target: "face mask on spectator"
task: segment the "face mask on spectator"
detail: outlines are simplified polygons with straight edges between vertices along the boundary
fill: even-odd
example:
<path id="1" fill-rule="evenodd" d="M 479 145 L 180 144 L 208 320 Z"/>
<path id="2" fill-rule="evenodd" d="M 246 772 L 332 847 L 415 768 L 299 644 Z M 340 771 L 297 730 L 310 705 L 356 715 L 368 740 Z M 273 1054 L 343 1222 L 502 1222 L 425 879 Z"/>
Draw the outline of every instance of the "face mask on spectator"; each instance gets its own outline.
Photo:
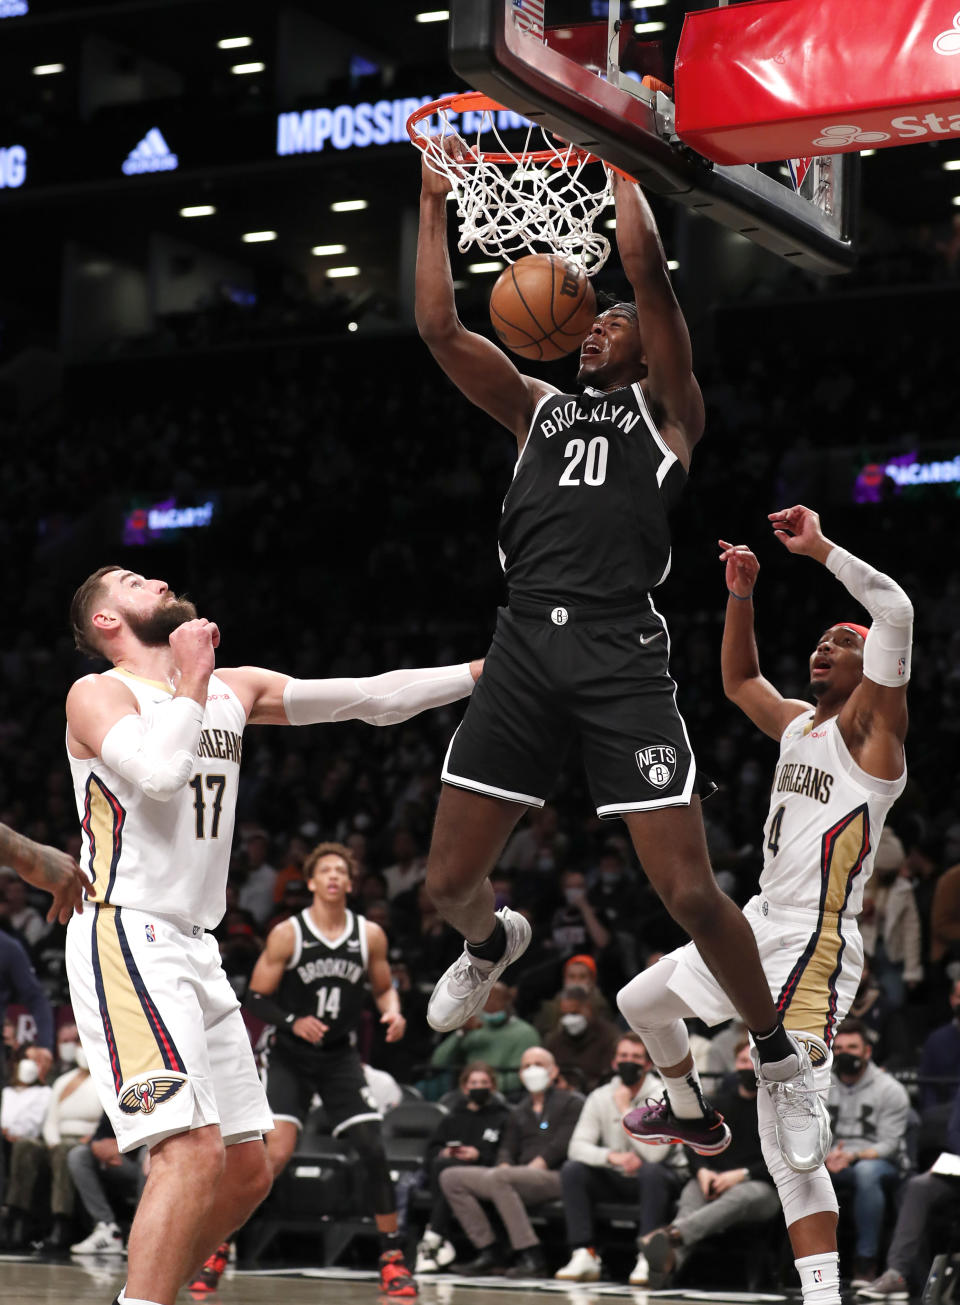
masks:
<path id="1" fill-rule="evenodd" d="M 531 1093 L 543 1092 L 550 1084 L 550 1072 L 546 1067 L 539 1065 L 531 1065 L 520 1071 L 519 1076 L 524 1087 Z"/>
<path id="2" fill-rule="evenodd" d="M 568 887 L 563 890 L 563 895 L 565 900 L 568 905 L 574 905 L 580 902 L 584 898 L 585 892 L 583 888 L 579 886 Z"/>
<path id="3" fill-rule="evenodd" d="M 752 1069 L 738 1069 L 736 1072 L 739 1086 L 748 1092 L 753 1093 L 757 1090 L 756 1072 Z"/>
<path id="4" fill-rule="evenodd" d="M 17 1074 L 17 1081 L 22 1085 L 28 1086 L 37 1083 L 39 1076 L 39 1069 L 36 1063 L 30 1059 L 25 1059 L 19 1062 Z"/>
<path id="5" fill-rule="evenodd" d="M 78 1044 L 74 1041 L 65 1041 L 60 1043 L 59 1048 L 59 1058 L 62 1063 L 67 1064 L 73 1064 L 76 1060 L 77 1056 Z"/>
<path id="6" fill-rule="evenodd" d="M 469 1100 L 474 1104 L 480 1107 L 485 1106 L 489 1101 L 492 1095 L 491 1089 L 487 1088 L 471 1088 L 468 1092 Z"/>
<path id="7" fill-rule="evenodd" d="M 495 1026 L 503 1024 L 507 1020 L 508 1016 L 507 1011 L 490 1012 L 483 1011 L 480 1015 L 486 1024 Z"/>
<path id="8" fill-rule="evenodd" d="M 602 871 L 599 876 L 601 884 L 604 889 L 613 889 L 619 884 L 621 877 L 620 871 Z"/>
<path id="9" fill-rule="evenodd" d="M 842 1052 L 836 1054 L 834 1058 L 834 1067 L 838 1073 L 846 1075 L 854 1075 L 860 1072 L 863 1065 L 863 1058 L 848 1052 Z"/>
<path id="10" fill-rule="evenodd" d="M 587 1029 L 588 1023 L 587 1017 L 581 1013 L 568 1013 L 561 1016 L 560 1023 L 564 1030 L 572 1037 L 578 1037 L 583 1035 Z"/>
<path id="11" fill-rule="evenodd" d="M 78 1069 L 84 1070 L 88 1069 L 88 1062 L 86 1054 L 82 1046 L 78 1046 L 76 1052 L 76 1064 Z"/>
<path id="12" fill-rule="evenodd" d="M 616 1071 L 624 1085 L 628 1087 L 632 1087 L 639 1083 L 643 1075 L 643 1067 L 639 1063 L 632 1061 L 618 1061 L 616 1064 Z"/>

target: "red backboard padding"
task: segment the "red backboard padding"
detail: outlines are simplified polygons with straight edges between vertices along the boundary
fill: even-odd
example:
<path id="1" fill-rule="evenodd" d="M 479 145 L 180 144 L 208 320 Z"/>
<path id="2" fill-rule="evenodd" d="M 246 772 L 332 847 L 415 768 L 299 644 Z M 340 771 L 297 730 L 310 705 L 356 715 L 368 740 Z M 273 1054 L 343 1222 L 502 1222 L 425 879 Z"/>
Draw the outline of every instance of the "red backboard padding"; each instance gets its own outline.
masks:
<path id="1" fill-rule="evenodd" d="M 853 0 L 829 5 L 820 0 L 761 0 L 686 14 L 675 67 L 676 125 L 680 139 L 704 156 L 724 165 L 903 145 L 916 142 L 960 141 L 960 0 Z"/>

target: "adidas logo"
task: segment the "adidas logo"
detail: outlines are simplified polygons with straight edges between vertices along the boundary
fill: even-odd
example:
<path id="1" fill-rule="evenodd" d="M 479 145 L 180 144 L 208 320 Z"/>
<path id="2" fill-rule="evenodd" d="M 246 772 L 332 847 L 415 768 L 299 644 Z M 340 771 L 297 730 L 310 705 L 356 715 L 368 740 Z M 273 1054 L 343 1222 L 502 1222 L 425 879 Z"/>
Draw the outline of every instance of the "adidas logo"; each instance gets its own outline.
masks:
<path id="1" fill-rule="evenodd" d="M 172 153 L 159 129 L 153 127 L 129 155 L 121 167 L 124 175 L 135 175 L 144 173 L 175 170 L 178 166 L 178 156 Z"/>

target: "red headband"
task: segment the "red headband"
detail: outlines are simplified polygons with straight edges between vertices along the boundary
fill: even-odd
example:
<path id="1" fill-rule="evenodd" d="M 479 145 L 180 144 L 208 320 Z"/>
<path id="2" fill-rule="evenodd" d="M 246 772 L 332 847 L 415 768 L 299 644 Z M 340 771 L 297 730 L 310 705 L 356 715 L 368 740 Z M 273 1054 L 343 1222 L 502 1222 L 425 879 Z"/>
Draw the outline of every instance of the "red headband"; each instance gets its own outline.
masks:
<path id="1" fill-rule="evenodd" d="M 868 627 L 858 624 L 844 621 L 836 623 L 836 625 L 859 634 L 865 641 L 869 632 Z"/>

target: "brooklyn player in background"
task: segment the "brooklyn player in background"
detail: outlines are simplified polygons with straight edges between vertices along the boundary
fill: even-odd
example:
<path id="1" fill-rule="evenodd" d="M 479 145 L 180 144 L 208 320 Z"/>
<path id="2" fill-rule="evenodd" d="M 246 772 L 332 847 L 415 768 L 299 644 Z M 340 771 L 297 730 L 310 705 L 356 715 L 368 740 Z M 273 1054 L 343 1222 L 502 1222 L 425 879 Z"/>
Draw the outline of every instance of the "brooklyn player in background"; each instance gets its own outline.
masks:
<path id="1" fill-rule="evenodd" d="M 545 381 L 522 375 L 496 344 L 465 329 L 457 316 L 447 246 L 446 181 L 423 163 L 416 287 L 417 327 L 436 360 L 465 396 L 508 429 L 517 440 L 518 460 L 503 506 L 499 541 L 510 599 L 499 616 L 484 675 L 446 757 L 426 884 L 440 912 L 466 939 L 463 953 L 438 982 L 427 1010 L 430 1025 L 443 1032 L 460 1026 L 483 1004 L 494 981 L 528 945 L 531 927 L 509 907 L 496 911 L 488 877 L 524 808 L 544 805 L 574 736 L 580 738 L 592 797 L 600 817 L 623 817 L 645 872 L 673 917 L 695 941 L 753 1036 L 760 1053 L 764 1082 L 807 1082 L 811 1073 L 808 1055 L 782 1028 L 763 976 L 755 941 L 737 906 L 719 890 L 709 863 L 697 789 L 697 769 L 668 668 L 669 637 L 649 592 L 666 578 L 672 558 L 667 513 L 680 495 L 705 418 L 687 327 L 673 292 L 652 212 L 638 186 L 614 175 L 619 254 L 636 301 L 616 304 L 597 317 L 581 348 L 578 378 L 584 394 L 563 394 Z M 717 1114 L 705 1111 L 696 1070 L 662 1070 L 677 1139 L 708 1155 L 726 1147 L 730 1132 Z M 457 157 L 467 146 L 454 136 L 446 146 Z M 818 1120 L 809 1119 L 805 1134 L 819 1135 Z M 790 1157 L 795 1134 L 784 1135 Z"/>
<path id="2" fill-rule="evenodd" d="M 266 1141 L 274 1179 L 282 1172 L 294 1150 L 315 1093 L 320 1095 L 333 1136 L 344 1136 L 357 1151 L 381 1241 L 381 1288 L 390 1296 L 413 1296 L 417 1291 L 404 1261 L 397 1225 L 396 1201 L 382 1140 L 381 1117 L 367 1087 L 360 1057 L 355 1047 L 356 1031 L 365 1007 L 368 983 L 386 1030 L 386 1041 L 395 1043 L 404 1035 L 405 1025 L 387 957 L 387 939 L 381 927 L 346 908 L 357 864 L 353 852 L 339 843 L 322 843 L 308 856 L 303 869 L 314 900 L 304 911 L 272 929 L 252 975 L 245 1004 L 253 1014 L 276 1028 L 265 1080 L 274 1126 Z"/>
<path id="3" fill-rule="evenodd" d="M 74 596 L 71 618 L 78 648 L 111 661 L 113 669 L 77 680 L 67 698 L 67 747 L 83 834 L 82 862 L 94 884 L 90 899 L 67 927 L 66 961 L 74 1014 L 89 1065 L 122 1152 L 147 1144 L 152 1162 L 128 1242 L 127 1305 L 171 1305 L 180 1286 L 252 1211 L 270 1188 L 271 1172 L 262 1138 L 273 1123 L 237 1003 L 209 932 L 223 916 L 244 727 L 249 724 L 299 725 L 353 719 L 386 725 L 469 694 L 481 664 L 394 672 L 366 679 L 301 680 L 254 667 L 214 671 L 219 630 L 162 582 L 110 565 L 89 576 Z"/>
<path id="4" fill-rule="evenodd" d="M 760 730 L 781 743 L 764 834 L 764 865 L 757 894 L 743 912 L 757 939 L 766 977 L 786 1027 L 808 1048 L 815 1071 L 815 1087 L 825 1100 L 830 1085 L 831 1042 L 858 989 L 864 952 L 857 921 L 886 814 L 905 787 L 906 690 L 910 672 L 913 610 L 909 598 L 895 582 L 823 536 L 817 513 L 799 505 L 770 516 L 776 535 L 792 553 L 814 558 L 834 574 L 873 619 L 869 631 L 858 623 L 840 622 L 826 629 L 810 657 L 810 694 L 817 705 L 783 697 L 760 673 L 754 630 L 752 594 L 760 566 L 749 548 L 721 543 L 728 597 L 722 648 L 724 690 Z M 836 1199 L 828 1171 L 812 1149 L 802 1173 L 784 1164 L 774 1135 L 791 1121 L 776 1118 L 767 1095 L 758 1095 L 758 1118 L 765 1161 L 778 1188 L 806 1305 L 839 1305 Z M 618 996 L 619 1009 L 644 1042 L 655 1064 L 683 1065 L 690 1060 L 685 1018 L 695 1016 L 712 1025 L 731 1018 L 735 1011 L 693 943 L 668 955 L 625 987 Z M 657 1108 L 645 1107 L 625 1116 L 627 1130 L 644 1140 L 659 1140 L 665 1126 Z M 669 1268 L 673 1250 L 669 1232 L 662 1231 L 645 1246 L 651 1269 Z"/>

